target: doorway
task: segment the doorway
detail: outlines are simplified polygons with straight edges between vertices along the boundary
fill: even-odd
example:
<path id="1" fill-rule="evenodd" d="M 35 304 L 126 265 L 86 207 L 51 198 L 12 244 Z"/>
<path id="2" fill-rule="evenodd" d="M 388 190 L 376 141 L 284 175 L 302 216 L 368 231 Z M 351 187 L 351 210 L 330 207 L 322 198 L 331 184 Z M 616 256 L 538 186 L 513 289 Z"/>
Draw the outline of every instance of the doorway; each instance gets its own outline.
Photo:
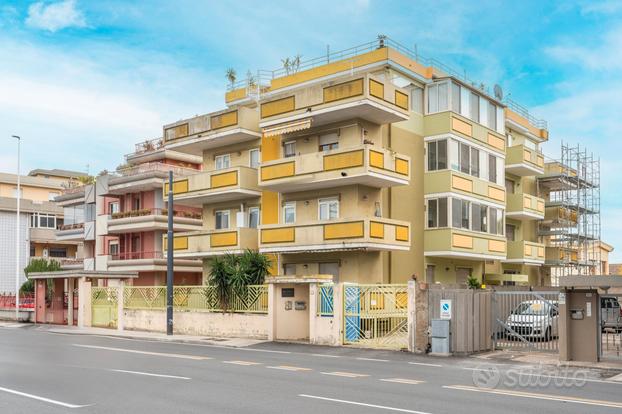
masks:
<path id="1" fill-rule="evenodd" d="M 456 267 L 456 284 L 462 285 L 466 285 L 467 283 L 468 278 L 472 275 L 472 270 L 471 268 L 461 267 Z"/>

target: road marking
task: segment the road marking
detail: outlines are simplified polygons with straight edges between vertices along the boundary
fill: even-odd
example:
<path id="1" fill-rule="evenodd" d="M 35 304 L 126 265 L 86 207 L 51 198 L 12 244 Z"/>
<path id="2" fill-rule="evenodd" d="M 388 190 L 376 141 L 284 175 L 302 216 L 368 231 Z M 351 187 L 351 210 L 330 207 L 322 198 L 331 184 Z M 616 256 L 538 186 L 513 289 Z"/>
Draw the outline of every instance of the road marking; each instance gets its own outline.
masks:
<path id="1" fill-rule="evenodd" d="M 321 374 L 326 375 L 338 376 L 343 377 L 354 378 L 363 377 L 367 377 L 370 375 L 366 374 L 362 374 L 346 372 L 341 372 L 338 371 L 334 372 L 321 372 Z"/>
<path id="2" fill-rule="evenodd" d="M 318 357 L 335 358 L 339 358 L 341 357 L 337 355 L 321 354 L 312 354 L 310 355 Z"/>
<path id="3" fill-rule="evenodd" d="M 604 379 L 598 379 L 588 378 L 552 375 L 524 372 L 520 372 L 517 374 L 519 377 L 524 376 L 531 376 L 543 378 L 556 379 L 560 379 L 570 381 L 591 382 L 598 383 L 602 383 L 622 385 L 621 384 L 620 380 Z M 474 371 L 488 371 L 488 368 L 477 368 L 463 367 L 462 369 Z"/>
<path id="4" fill-rule="evenodd" d="M 380 379 L 380 381 L 405 384 L 413 385 L 417 385 L 426 382 L 424 381 L 411 379 L 395 378 L 392 378 L 388 379 Z"/>
<path id="5" fill-rule="evenodd" d="M 196 360 L 209 360 L 213 358 L 202 356 L 189 355 L 181 354 L 174 354 L 154 352 L 135 350 L 129 349 L 108 347 L 91 345 L 76 344 L 72 344 L 73 346 L 86 348 L 107 350 L 112 351 L 132 353 L 156 356 Z"/>
<path id="6" fill-rule="evenodd" d="M 86 407 L 94 405 L 94 404 L 83 405 L 79 405 L 67 403 L 55 400 L 26 393 L 6 388 L 0 387 L 0 391 L 33 399 L 61 406 L 67 408 L 79 408 Z"/>
<path id="7" fill-rule="evenodd" d="M 247 366 L 260 365 L 261 365 L 261 363 L 249 361 L 246 361 L 235 360 L 231 361 L 223 361 L 223 363 L 230 364 Z"/>
<path id="8" fill-rule="evenodd" d="M 111 369 L 110 371 L 122 373 L 126 373 L 131 374 L 147 376 L 158 377 L 176 379 L 191 380 L 191 378 L 182 376 L 169 375 L 161 374 L 150 373 L 144 372 L 134 371 L 115 369 Z"/>
<path id="9" fill-rule="evenodd" d="M 311 369 L 309 368 L 298 367 L 282 365 L 280 366 L 269 366 L 266 368 L 274 369 L 290 371 L 311 371 Z"/>
<path id="10" fill-rule="evenodd" d="M 298 394 L 299 397 L 315 399 L 353 405 L 362 406 L 373 408 L 384 409 L 384 410 L 400 412 L 415 414 L 429 414 L 431 413 L 425 412 L 405 409 L 393 407 L 371 404 L 353 401 L 344 400 L 312 395 L 302 394 Z"/>
<path id="11" fill-rule="evenodd" d="M 412 365 L 417 365 L 433 367 L 443 367 L 443 365 L 439 364 L 426 363 L 416 362 L 407 362 Z"/>
<path id="12" fill-rule="evenodd" d="M 532 393 L 520 391 L 504 390 L 500 390 L 488 388 L 481 388 L 470 386 L 454 385 L 452 386 L 443 386 L 443 388 L 458 390 L 494 394 L 519 397 L 546 400 L 564 402 L 598 406 L 616 408 L 622 408 L 622 402 L 609 401 L 585 399 L 577 397 L 572 397 L 552 395 L 548 394 Z"/>
<path id="13" fill-rule="evenodd" d="M 355 359 L 365 361 L 383 362 L 389 362 L 389 360 L 383 359 L 368 358 L 362 357 L 358 357 Z"/>

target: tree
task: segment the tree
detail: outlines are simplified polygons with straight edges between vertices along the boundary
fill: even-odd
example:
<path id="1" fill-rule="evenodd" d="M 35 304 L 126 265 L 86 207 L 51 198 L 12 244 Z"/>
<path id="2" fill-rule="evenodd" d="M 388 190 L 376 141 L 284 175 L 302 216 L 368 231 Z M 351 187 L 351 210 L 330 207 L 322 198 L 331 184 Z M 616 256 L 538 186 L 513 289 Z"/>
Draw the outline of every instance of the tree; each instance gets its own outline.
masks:
<path id="1" fill-rule="evenodd" d="M 59 262 L 55 260 L 50 260 L 43 258 L 35 258 L 30 260 L 29 264 L 24 268 L 24 272 L 27 278 L 30 273 L 36 272 L 40 272 L 57 271 L 61 270 L 61 266 Z M 28 279 L 20 288 L 20 293 L 34 293 L 34 283 L 32 279 Z M 50 299 L 53 291 L 53 284 L 51 279 L 47 279 L 47 295 Z"/>

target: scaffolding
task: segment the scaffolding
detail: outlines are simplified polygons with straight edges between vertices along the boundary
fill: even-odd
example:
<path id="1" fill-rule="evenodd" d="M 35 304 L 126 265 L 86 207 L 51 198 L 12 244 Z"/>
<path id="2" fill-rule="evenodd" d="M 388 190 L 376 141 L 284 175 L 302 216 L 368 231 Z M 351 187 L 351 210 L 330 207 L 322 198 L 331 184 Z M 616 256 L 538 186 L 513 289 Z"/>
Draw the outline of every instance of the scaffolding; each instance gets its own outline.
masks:
<path id="1" fill-rule="evenodd" d="M 545 174 L 537 178 L 538 193 L 546 200 L 545 217 L 538 225 L 538 234 L 546 246 L 545 266 L 550 270 L 551 285 L 558 286 L 560 276 L 600 274 L 600 247 L 601 231 L 600 208 L 600 160 L 579 145 L 571 146 L 562 142 L 560 160 L 547 162 L 545 166 Z"/>

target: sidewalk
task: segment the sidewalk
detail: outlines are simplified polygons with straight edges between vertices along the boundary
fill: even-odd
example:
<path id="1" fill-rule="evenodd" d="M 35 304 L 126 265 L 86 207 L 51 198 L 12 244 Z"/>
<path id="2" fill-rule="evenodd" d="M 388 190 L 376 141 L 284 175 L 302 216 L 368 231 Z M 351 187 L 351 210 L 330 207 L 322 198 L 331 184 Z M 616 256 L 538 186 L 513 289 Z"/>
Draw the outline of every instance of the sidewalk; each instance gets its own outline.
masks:
<path id="1" fill-rule="evenodd" d="M 611 359 L 594 363 L 577 361 L 559 361 L 557 353 L 533 352 L 525 352 L 504 350 L 494 351 L 473 355 L 472 357 L 480 359 L 501 361 L 523 363 L 535 365 L 565 365 L 573 367 L 594 368 L 601 369 L 622 371 L 622 358 L 617 360 Z"/>
<path id="2" fill-rule="evenodd" d="M 191 343 L 197 343 L 209 345 L 215 345 L 231 347 L 247 347 L 269 341 L 240 338 L 224 338 L 186 335 L 176 334 L 169 336 L 164 333 L 156 332 L 136 331 L 126 330 L 122 331 L 114 329 L 98 328 L 94 327 L 80 328 L 73 326 L 54 326 L 38 325 L 49 332 L 59 334 L 84 335 L 89 335 L 113 337 L 157 341 L 161 341 Z"/>

